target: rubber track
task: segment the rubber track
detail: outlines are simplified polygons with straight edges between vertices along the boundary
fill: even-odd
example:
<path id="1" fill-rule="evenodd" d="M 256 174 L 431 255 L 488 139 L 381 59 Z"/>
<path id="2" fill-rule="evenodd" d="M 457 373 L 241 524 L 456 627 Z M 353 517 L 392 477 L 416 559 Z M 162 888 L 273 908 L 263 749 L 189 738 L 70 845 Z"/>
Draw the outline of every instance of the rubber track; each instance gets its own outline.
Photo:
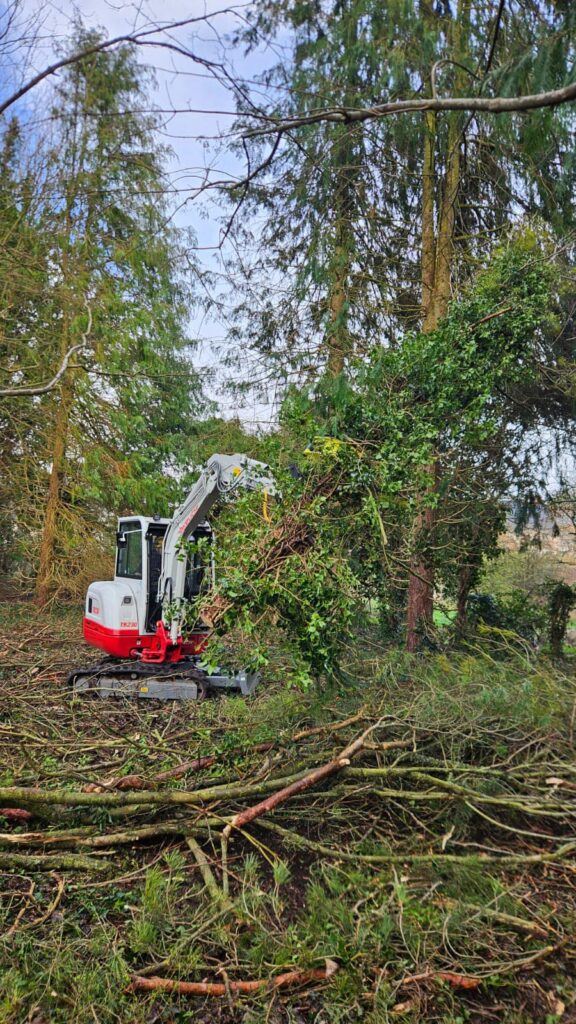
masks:
<path id="1" fill-rule="evenodd" d="M 135 662 L 127 662 L 111 658 L 107 658 L 100 662 L 73 670 L 67 677 L 67 685 L 73 685 L 79 678 L 98 678 L 102 676 L 110 676 L 115 678 L 144 679 L 151 677 L 157 678 L 163 676 L 171 680 L 181 679 L 195 681 L 202 690 L 206 688 L 207 674 L 195 666 L 184 661 L 176 664 L 159 664 Z"/>

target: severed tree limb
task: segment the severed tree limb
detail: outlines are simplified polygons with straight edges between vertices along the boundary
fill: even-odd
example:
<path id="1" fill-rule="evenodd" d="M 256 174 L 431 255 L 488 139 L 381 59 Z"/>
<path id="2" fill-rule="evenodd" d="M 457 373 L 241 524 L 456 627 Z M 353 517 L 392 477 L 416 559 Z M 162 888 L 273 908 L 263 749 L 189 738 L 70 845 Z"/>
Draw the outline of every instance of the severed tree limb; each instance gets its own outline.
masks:
<path id="1" fill-rule="evenodd" d="M 366 718 L 366 708 L 362 707 L 357 713 L 349 718 L 302 730 L 285 740 L 261 742 L 248 748 L 242 747 L 234 748 L 226 752 L 200 756 L 160 772 L 148 779 L 138 775 L 115 776 L 104 780 L 100 783 L 89 783 L 83 788 L 83 792 L 102 792 L 112 789 L 126 790 L 131 789 L 153 789 L 156 783 L 180 778 L 189 773 L 203 770 L 226 758 L 236 756 L 247 757 L 255 753 L 261 753 L 299 742 L 310 737 L 339 731 Z M 404 741 L 392 741 L 384 744 L 382 749 L 386 749 L 411 745 Z M 14 813 L 7 809 L 7 817 Z M 25 814 L 29 812 L 23 811 L 19 813 Z"/>
<path id="2" fill-rule="evenodd" d="M 165 807 L 180 805 L 201 805 L 210 801 L 229 798 L 240 798 L 262 793 L 268 793 L 284 787 L 307 776 L 308 772 L 298 772 L 288 776 L 250 784 L 245 782 L 216 785 L 196 790 L 171 790 L 132 792 L 84 792 L 62 789 L 48 789 L 17 787 L 0 787 L 0 801 L 8 803 L 13 802 L 19 806 L 49 805 L 107 807 L 122 809 L 122 813 L 130 813 L 134 810 L 147 806 Z"/>
<path id="3" fill-rule="evenodd" d="M 325 778 L 349 766 L 351 758 L 362 749 L 368 736 L 381 724 L 378 722 L 368 728 L 358 737 L 344 748 L 336 758 L 297 779 L 259 803 L 240 812 L 234 817 L 226 828 L 229 835 L 233 828 L 240 828 L 283 803 L 292 796 L 306 790 Z"/>
<path id="4" fill-rule="evenodd" d="M 215 754 L 213 755 L 204 755 L 159 773 L 154 778 L 153 782 L 179 778 L 190 771 L 199 771 L 211 766 L 223 759 L 223 754 Z M 236 748 L 226 753 L 226 757 L 233 755 L 247 756 L 253 753 L 259 753 L 266 752 L 278 746 L 278 744 L 272 741 L 256 744 L 248 749 L 244 748 Z"/>
<path id="5" fill-rule="evenodd" d="M 401 768 L 392 766 L 379 768 L 349 768 L 348 777 L 369 780 L 374 778 L 406 775 L 429 786 L 432 790 L 431 794 L 425 793 L 421 794 L 422 798 L 434 795 L 434 789 L 444 791 L 466 799 L 473 803 L 475 802 L 522 812 L 524 814 L 542 817 L 564 817 L 576 813 L 576 808 L 557 802 L 538 802 L 534 799 L 520 794 L 514 794 L 509 797 L 492 796 L 451 781 L 438 778 L 427 773 L 411 767 Z M 402 790 L 397 794 L 402 798 Z"/>
<path id="6" fill-rule="evenodd" d="M 474 989 L 480 986 L 490 975 L 475 977 L 449 971 L 442 970 L 438 971 L 431 970 L 415 975 L 408 975 L 399 982 L 399 987 L 406 987 L 423 981 L 434 980 L 445 981 L 454 988 Z M 573 941 L 571 936 L 567 936 L 555 945 L 545 946 L 529 956 L 511 964 L 506 967 L 499 967 L 498 974 L 510 973 L 523 970 L 530 965 L 554 955 Z"/>
<path id="7" fill-rule="evenodd" d="M 314 736 L 323 734 L 327 732 L 333 732 L 341 730 L 366 718 L 367 707 L 363 706 L 358 712 L 349 718 L 302 730 L 294 734 L 292 738 L 292 742 L 297 742 L 303 739 Z"/>
<path id="8" fill-rule="evenodd" d="M 276 807 L 290 798 L 310 788 L 329 776 L 349 766 L 351 756 L 361 748 L 364 739 L 370 729 L 344 751 L 335 759 L 304 775 L 260 802 L 238 813 L 227 826 L 228 834 L 235 828 L 240 828 Z"/>
<path id="9" fill-rule="evenodd" d="M 239 798 L 288 789 L 279 802 L 307 788 L 324 777 L 347 767 L 351 755 L 360 750 L 369 734 L 380 725 L 380 721 L 370 727 L 335 759 L 313 772 L 300 771 L 287 776 L 254 783 L 242 782 L 215 785 L 195 790 L 175 790 L 114 792 L 109 790 L 103 792 L 60 789 L 41 789 L 37 787 L 0 787 L 0 803 L 14 804 L 19 808 L 35 807 L 45 805 L 111 807 L 130 813 L 131 808 L 150 806 L 199 805 L 216 799 Z M 403 740 L 380 745 L 379 749 L 396 748 L 412 744 Z M 305 784 L 292 790 L 292 784 L 303 780 Z M 267 744 L 262 744 L 260 749 L 271 749 Z"/>
<path id="10" fill-rule="evenodd" d="M 205 854 L 193 836 L 186 836 L 186 843 L 194 856 L 198 866 L 207 890 L 212 899 L 217 903 L 222 902 L 223 896 L 225 900 L 226 895 L 219 887 Z"/>
<path id="11" fill-rule="evenodd" d="M 233 829 L 240 829 L 252 821 L 269 812 L 292 797 L 310 788 L 331 775 L 349 766 L 351 758 L 362 749 L 368 736 L 382 723 L 380 719 L 378 722 L 370 726 L 358 737 L 344 748 L 338 756 L 326 764 L 300 777 L 262 801 L 236 814 L 226 826 L 222 833 L 222 866 L 224 891 L 228 892 L 227 861 L 227 855 L 229 838 Z"/>
<path id="12" fill-rule="evenodd" d="M 443 970 L 435 971 L 431 970 L 418 974 L 406 976 L 398 983 L 399 987 L 405 987 L 425 981 L 434 980 L 438 980 L 446 982 L 456 989 L 476 989 L 483 983 L 481 978 Z"/>
<path id="13" fill-rule="evenodd" d="M 83 792 L 101 792 L 111 789 L 153 789 L 156 783 L 180 778 L 190 772 L 200 771 L 212 766 L 224 758 L 237 755 L 247 757 L 252 754 L 266 752 L 315 736 L 339 731 L 366 718 L 366 708 L 364 707 L 354 715 L 348 718 L 316 727 L 301 730 L 285 741 L 269 741 L 256 744 L 248 748 L 239 747 L 227 751 L 225 756 L 221 753 L 200 756 L 158 773 L 148 780 L 138 775 L 117 776 L 104 780 L 100 783 L 90 783 L 83 787 Z M 392 741 L 383 745 L 383 749 L 412 745 L 404 741 Z"/>
<path id="14" fill-rule="evenodd" d="M 228 849 L 230 830 L 230 822 L 223 830 L 221 836 L 221 860 L 222 882 L 222 887 L 225 898 L 229 899 L 229 883 L 228 860 Z"/>
<path id="15" fill-rule="evenodd" d="M 33 816 L 31 812 L 20 808 L 0 808 L 0 816 L 6 819 L 9 823 L 18 824 L 20 825 L 30 820 Z"/>
<path id="16" fill-rule="evenodd" d="M 303 971 L 289 971 L 270 979 L 260 979 L 249 981 L 230 981 L 226 984 L 214 982 L 190 982 L 154 977 L 149 978 L 133 975 L 126 992 L 145 991 L 165 991 L 188 995 L 226 996 L 228 992 L 243 994 L 255 993 L 267 989 L 273 991 L 280 989 L 299 986 L 328 980 L 337 969 L 337 965 L 332 961 L 327 961 L 326 968 Z"/>
<path id="17" fill-rule="evenodd" d="M 222 754 L 200 756 L 154 775 L 150 780 L 138 775 L 117 776 L 104 780 L 100 783 L 89 783 L 83 788 L 83 792 L 102 792 L 112 789 L 122 790 L 133 789 L 153 789 L 157 783 L 181 778 L 189 772 L 200 771 L 213 765 L 223 759 Z M 257 744 L 248 749 L 244 748 L 239 748 L 229 751 L 226 756 L 238 754 L 246 756 L 253 753 L 259 753 L 268 751 L 279 746 L 276 742 L 270 741 L 265 743 Z"/>
<path id="18" fill-rule="evenodd" d="M 29 847 L 47 847 L 62 846 L 91 849 L 109 849 L 115 847 L 167 836 L 183 837 L 187 839 L 190 835 L 208 828 L 222 825 L 222 818 L 202 818 L 200 820 L 164 821 L 118 832 L 104 833 L 95 831 L 93 827 L 47 832 L 11 833 L 0 833 L 0 847 L 24 846 Z"/>
<path id="19" fill-rule="evenodd" d="M 444 897 L 438 901 L 439 905 L 469 912 L 473 916 L 483 917 L 507 927 L 514 931 L 534 937 L 535 935 L 546 938 L 551 930 L 538 921 L 528 920 L 506 913 L 494 908 L 465 902 L 461 902 Z"/>
<path id="20" fill-rule="evenodd" d="M 264 828 L 278 833 L 284 837 L 287 844 L 304 849 L 308 849 L 333 859 L 379 865 L 394 865 L 425 864 L 439 866 L 446 864 L 473 864 L 479 867 L 487 866 L 516 867 L 527 865 L 564 863 L 576 867 L 576 861 L 568 861 L 568 856 L 576 854 L 576 842 L 566 844 L 554 852 L 530 855 L 512 854 L 495 855 L 482 853 L 474 854 L 455 854 L 437 853 L 415 854 L 363 854 L 340 849 L 335 849 L 324 844 L 307 838 L 275 823 L 266 821 L 260 823 Z"/>

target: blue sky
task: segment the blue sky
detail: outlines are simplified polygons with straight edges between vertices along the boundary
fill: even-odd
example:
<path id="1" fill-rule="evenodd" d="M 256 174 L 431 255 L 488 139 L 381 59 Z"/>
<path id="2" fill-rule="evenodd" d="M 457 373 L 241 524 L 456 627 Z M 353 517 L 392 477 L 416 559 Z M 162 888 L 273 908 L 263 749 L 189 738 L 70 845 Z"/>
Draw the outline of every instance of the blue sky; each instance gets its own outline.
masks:
<path id="1" fill-rule="evenodd" d="M 222 211 L 217 209 L 207 193 L 195 199 L 194 192 L 206 178 L 222 180 L 242 174 L 242 168 L 218 139 L 230 130 L 234 119 L 234 98 L 231 92 L 208 71 L 185 57 L 171 51 L 147 47 L 140 50 L 140 59 L 155 68 L 157 85 L 152 98 L 154 107 L 167 111 L 179 111 L 165 114 L 160 140 L 173 150 L 168 169 L 170 186 L 174 189 L 177 208 L 173 221 L 180 226 L 192 228 L 196 234 L 200 264 L 217 275 L 221 266 L 218 248 Z M 38 38 L 34 49 L 21 64 L 20 73 L 25 80 L 51 63 L 69 36 L 74 15 L 78 13 L 86 26 L 103 28 L 109 37 L 191 17 L 211 16 L 207 21 L 175 30 L 171 37 L 178 45 L 189 47 L 204 58 L 215 61 L 225 60 L 227 68 L 241 78 L 251 78 L 274 59 L 270 52 L 253 53 L 247 59 L 240 48 L 232 49 L 228 43 L 229 35 L 241 24 L 248 5 L 220 0 L 79 0 L 23 0 L 23 15 L 36 18 Z M 202 340 L 195 362 L 214 374 L 218 374 L 219 358 L 217 350 L 225 335 L 225 326 L 216 315 L 204 313 L 191 321 L 191 332 Z M 269 406 L 254 402 L 242 407 L 234 404 L 216 381 L 209 389 L 225 415 L 239 414 L 246 424 L 252 426 L 265 425 L 271 414 Z M 30 94 L 31 120 L 41 116 L 43 85 Z"/>

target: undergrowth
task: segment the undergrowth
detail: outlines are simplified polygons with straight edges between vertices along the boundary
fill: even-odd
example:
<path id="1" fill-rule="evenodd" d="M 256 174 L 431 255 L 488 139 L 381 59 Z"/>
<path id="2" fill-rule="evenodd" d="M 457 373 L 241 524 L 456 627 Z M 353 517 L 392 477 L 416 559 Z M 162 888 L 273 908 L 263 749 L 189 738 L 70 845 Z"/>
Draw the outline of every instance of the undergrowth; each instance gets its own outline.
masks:
<path id="1" fill-rule="evenodd" d="M 19 610 L 10 609 L 0 643 L 5 656 L 0 683 L 1 784 L 77 790 L 135 774 L 146 779 L 198 756 L 215 755 L 216 761 L 199 772 L 166 781 L 163 786 L 184 789 L 285 775 L 326 762 L 370 722 L 380 722 L 373 752 L 353 762 L 354 771 L 309 790 L 250 825 L 230 846 L 230 899 L 210 894 L 183 836 L 158 834 L 142 841 L 87 851 L 113 865 L 106 877 L 67 871 L 2 871 L 0 894 L 0 1021 L 4 1024 L 220 1021 L 227 1024 L 329 1024 L 439 1021 L 448 1024 L 492 1020 L 512 1024 L 568 1022 L 576 996 L 573 978 L 576 914 L 573 859 L 554 862 L 548 854 L 574 838 L 573 767 L 576 688 L 571 674 L 523 649 L 504 654 L 501 642 L 451 653 L 410 656 L 397 651 L 353 652 L 346 667 L 347 685 L 302 692 L 288 685 L 262 686 L 253 700 L 231 697 L 175 706 L 70 697 L 62 678 L 77 656 L 76 625 L 56 613 L 59 642 L 22 648 L 14 632 Z M 126 991 L 132 974 L 202 981 L 271 978 L 285 971 L 322 967 L 328 961 L 337 967 L 329 981 L 282 992 L 202 998 Z M 160 825 L 170 812 L 142 807 L 128 820 L 115 809 L 46 808 L 31 822 L 2 824 L 0 852 L 12 849 L 10 838 L 36 828 L 48 837 L 64 828 L 105 836 L 127 826 Z M 221 883 L 219 832 L 215 826 L 198 834 L 212 871 Z M 536 810 L 545 801 L 566 811 L 550 818 Z M 359 719 L 339 732 L 328 727 L 353 715 Z M 213 820 L 225 812 L 222 800 L 209 807 Z M 519 859 L 504 868 L 495 861 L 501 855 Z M 530 814 L 506 804 L 525 799 Z M 463 796 L 442 787 L 465 786 Z M 320 726 L 329 730 L 294 739 Z"/>

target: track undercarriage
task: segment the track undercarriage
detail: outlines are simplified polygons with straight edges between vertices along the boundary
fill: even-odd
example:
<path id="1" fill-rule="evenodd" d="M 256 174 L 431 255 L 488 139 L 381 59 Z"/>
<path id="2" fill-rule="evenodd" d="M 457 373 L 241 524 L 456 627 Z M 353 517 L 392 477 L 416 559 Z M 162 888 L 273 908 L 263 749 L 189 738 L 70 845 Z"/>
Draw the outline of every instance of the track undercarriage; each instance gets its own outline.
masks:
<path id="1" fill-rule="evenodd" d="M 173 663 L 156 664 L 110 657 L 99 662 L 73 671 L 67 678 L 75 693 L 93 693 L 101 697 L 135 697 L 160 700 L 203 700 L 210 690 L 227 689 L 236 689 L 245 696 L 252 694 L 260 676 L 242 671 L 232 674 L 214 673 L 208 674 L 199 665 L 200 659 L 192 657 Z"/>

